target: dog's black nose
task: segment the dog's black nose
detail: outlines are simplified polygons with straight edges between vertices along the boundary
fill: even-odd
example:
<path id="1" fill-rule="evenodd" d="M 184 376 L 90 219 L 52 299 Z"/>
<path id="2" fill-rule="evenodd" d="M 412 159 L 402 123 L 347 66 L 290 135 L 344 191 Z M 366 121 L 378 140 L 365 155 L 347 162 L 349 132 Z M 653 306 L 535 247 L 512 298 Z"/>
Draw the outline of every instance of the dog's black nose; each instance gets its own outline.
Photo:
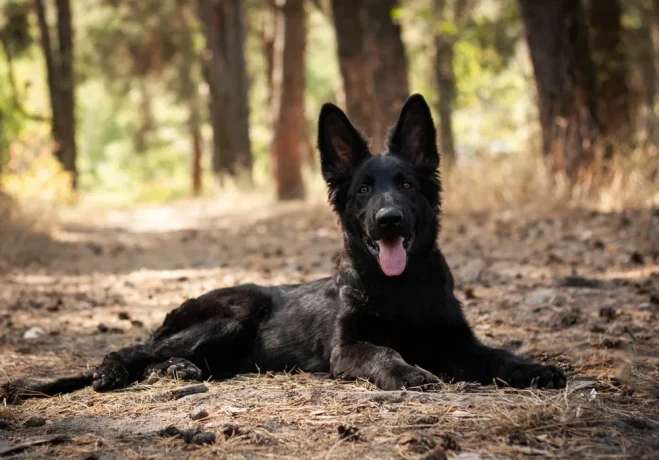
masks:
<path id="1" fill-rule="evenodd" d="M 402 212 L 398 209 L 394 207 L 386 207 L 378 211 L 376 215 L 376 222 L 379 227 L 383 228 L 390 228 L 400 226 L 403 220 L 403 216 Z"/>

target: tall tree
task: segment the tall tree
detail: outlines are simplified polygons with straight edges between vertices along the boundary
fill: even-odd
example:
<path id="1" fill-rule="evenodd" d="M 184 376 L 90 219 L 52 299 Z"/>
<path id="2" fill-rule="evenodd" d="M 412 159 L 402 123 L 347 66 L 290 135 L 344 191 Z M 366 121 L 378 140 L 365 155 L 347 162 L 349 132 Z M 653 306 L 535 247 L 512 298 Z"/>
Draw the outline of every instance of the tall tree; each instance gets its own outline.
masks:
<path id="1" fill-rule="evenodd" d="M 180 44 L 181 51 L 178 65 L 177 94 L 188 110 L 188 117 L 187 124 L 192 152 L 191 159 L 191 183 L 193 196 L 201 195 L 203 185 L 202 181 L 203 173 L 202 165 L 203 143 L 201 131 L 202 118 L 200 114 L 201 106 L 196 75 L 199 71 L 198 67 L 199 63 L 193 40 L 194 27 L 186 3 L 179 1 L 176 9 L 184 31 L 181 35 Z"/>
<path id="2" fill-rule="evenodd" d="M 332 0 L 332 14 L 336 32 L 338 57 L 345 95 L 347 112 L 353 123 L 361 130 L 368 131 L 367 135 L 374 135 L 371 120 L 374 114 L 374 84 L 371 70 L 365 61 L 365 28 L 362 22 L 363 0 Z"/>
<path id="3" fill-rule="evenodd" d="M 266 107 L 266 118 L 268 123 L 272 128 L 275 116 L 271 111 L 274 107 L 275 85 L 275 44 L 278 34 L 278 29 L 279 23 L 277 13 L 276 0 L 265 0 L 262 15 L 261 28 L 260 32 L 261 36 L 261 46 L 265 63 L 266 88 L 267 88 L 265 105 Z"/>
<path id="4" fill-rule="evenodd" d="M 595 71 L 590 49 L 586 19 L 581 2 L 576 0 L 519 0 L 536 81 L 540 118 L 542 129 L 543 151 L 555 169 L 565 171 L 574 179 L 582 165 L 587 164 L 592 158 L 591 146 L 601 125 L 598 115 Z"/>
<path id="5" fill-rule="evenodd" d="M 41 38 L 41 44 L 45 59 L 47 72 L 47 76 L 52 113 L 52 130 L 56 145 L 56 155 L 66 171 L 71 173 L 73 187 L 77 188 L 77 169 L 76 165 L 77 155 L 75 136 L 75 84 L 73 66 L 73 35 L 72 18 L 69 0 L 55 0 L 57 24 L 56 28 L 57 45 L 52 44 L 50 28 L 47 21 L 47 12 L 44 0 L 35 0 L 35 6 Z"/>
<path id="6" fill-rule="evenodd" d="M 435 55 L 435 63 L 434 68 L 436 82 L 439 94 L 438 112 L 439 116 L 439 129 L 442 155 L 446 165 L 451 165 L 455 160 L 455 152 L 453 126 L 453 115 L 456 99 L 456 84 L 454 66 L 454 49 L 458 30 L 463 24 L 470 6 L 469 0 L 433 0 L 433 16 Z M 451 27 L 446 26 L 451 23 Z"/>
<path id="7" fill-rule="evenodd" d="M 348 114 L 358 127 L 371 136 L 373 149 L 377 151 L 383 149 L 388 127 L 395 121 L 402 106 L 409 93 L 407 58 L 402 40 L 400 25 L 394 21 L 393 13 L 399 6 L 398 0 L 332 0 L 332 7 L 337 39 L 340 68 L 342 74 Z"/>
<path id="8" fill-rule="evenodd" d="M 275 91 L 273 98 L 274 107 L 273 111 L 276 115 L 274 122 L 274 137 L 271 149 L 272 160 L 278 195 L 279 200 L 299 199 L 304 197 L 304 186 L 301 170 L 308 146 L 307 139 L 307 124 L 304 105 L 304 96 L 306 84 L 305 72 L 306 20 L 303 0 L 286 0 L 277 6 L 277 37 L 275 43 L 274 81 Z"/>
<path id="9" fill-rule="evenodd" d="M 599 105 L 607 135 L 611 140 L 625 137 L 629 134 L 631 121 L 630 102 L 630 95 L 627 80 L 627 62 L 622 40 L 622 12 L 619 0 L 589 0 L 587 6 L 588 18 L 591 34 L 592 54 L 597 72 L 598 82 Z"/>
<path id="10" fill-rule="evenodd" d="M 364 0 L 365 9 L 362 13 L 362 19 L 367 21 L 368 30 L 366 42 L 367 58 L 373 71 L 374 91 L 375 95 L 373 143 L 375 150 L 384 148 L 387 130 L 395 122 L 406 99 L 409 95 L 408 72 L 408 63 L 402 38 L 400 25 L 393 20 L 393 13 L 399 6 L 398 0 Z"/>
<path id="11" fill-rule="evenodd" d="M 650 8 L 646 10 L 648 14 L 643 14 L 643 26 L 650 31 L 651 39 L 653 45 L 652 49 L 654 53 L 653 58 L 651 61 L 654 64 L 652 69 L 649 68 L 644 72 L 646 76 L 646 100 L 651 112 L 654 113 L 656 98 L 657 88 L 659 77 L 659 0 L 652 0 Z"/>
<path id="12" fill-rule="evenodd" d="M 220 176 L 224 174 L 234 175 L 243 170 L 250 170 L 252 163 L 249 129 L 248 83 L 245 56 L 245 31 L 244 2 L 240 0 L 198 0 L 200 18 L 204 25 L 204 31 L 210 56 L 204 72 L 210 88 L 210 111 L 214 142 L 213 169 Z"/>

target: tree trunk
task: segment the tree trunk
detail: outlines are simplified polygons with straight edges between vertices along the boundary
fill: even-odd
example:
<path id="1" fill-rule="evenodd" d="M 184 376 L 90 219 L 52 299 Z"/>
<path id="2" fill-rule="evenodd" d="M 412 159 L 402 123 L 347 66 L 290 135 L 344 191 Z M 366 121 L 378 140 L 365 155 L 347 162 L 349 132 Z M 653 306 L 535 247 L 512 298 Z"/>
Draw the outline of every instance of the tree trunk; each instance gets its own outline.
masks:
<path id="1" fill-rule="evenodd" d="M 178 67 L 179 75 L 178 81 L 180 85 L 179 98 L 188 107 L 188 128 L 192 153 L 191 158 L 191 186 L 193 196 L 200 196 L 203 188 L 203 171 L 202 167 L 203 145 L 203 138 L 201 132 L 202 119 L 200 115 L 200 101 L 197 80 L 195 79 L 200 61 L 199 56 L 195 49 L 193 38 L 193 30 L 188 11 L 188 5 L 179 1 L 177 8 L 178 15 L 186 34 L 181 40 L 180 44 L 182 51 L 182 61 Z"/>
<path id="2" fill-rule="evenodd" d="M 400 26 L 393 21 L 392 10 L 398 6 L 397 0 L 332 0 L 332 10 L 337 39 L 339 61 L 341 70 L 348 114 L 357 127 L 371 137 L 373 150 L 378 151 L 384 147 L 388 127 L 396 121 L 400 110 L 409 93 L 407 72 L 408 66 L 401 34 Z"/>
<path id="3" fill-rule="evenodd" d="M 652 0 L 652 35 L 653 39 L 655 56 L 654 60 L 655 68 L 655 74 L 659 76 L 659 0 Z"/>
<path id="4" fill-rule="evenodd" d="M 592 54 L 598 77 L 599 106 L 607 136 L 612 140 L 623 140 L 629 136 L 631 124 L 630 95 L 627 80 L 627 63 L 621 37 L 622 32 L 620 0 L 590 0 L 588 6 L 588 13 L 592 42 Z"/>
<path id="5" fill-rule="evenodd" d="M 454 58 L 454 52 L 455 36 L 443 32 L 440 28 L 440 23 L 446 19 L 446 0 L 433 0 L 433 15 L 435 31 L 435 77 L 439 95 L 438 111 L 439 115 L 439 128 L 442 159 L 447 166 L 455 162 L 455 152 L 452 120 L 456 97 L 456 84 L 453 64 Z"/>
<path id="6" fill-rule="evenodd" d="M 332 13 L 336 33 L 338 58 L 343 81 L 343 88 L 345 95 L 345 105 L 348 115 L 355 126 L 370 136 L 375 134 L 371 124 L 374 113 L 374 96 L 373 79 L 370 68 L 366 65 L 364 36 L 365 30 L 361 20 L 362 0 L 332 0 Z"/>
<path id="7" fill-rule="evenodd" d="M 56 0 L 57 31 L 58 47 L 53 46 L 47 21 L 47 13 L 43 0 L 35 0 L 35 6 L 41 37 L 41 44 L 46 63 L 48 86 L 53 116 L 52 131 L 56 146 L 56 155 L 66 171 L 70 172 L 73 189 L 77 188 L 77 170 L 76 165 L 77 155 L 75 139 L 75 85 L 73 67 L 73 35 L 72 20 L 69 0 Z"/>
<path id="8" fill-rule="evenodd" d="M 565 172 L 574 180 L 580 168 L 588 164 L 592 158 L 592 142 L 600 125 L 597 110 L 597 98 L 595 72 L 589 45 L 587 24 L 581 2 L 574 0 L 519 0 L 536 81 L 544 153 L 555 170 Z"/>
<path id="9" fill-rule="evenodd" d="M 655 111 L 659 69 L 659 0 L 654 0 L 648 5 L 641 5 L 641 26 L 637 38 L 639 45 L 648 43 L 652 44 L 649 48 L 641 45 L 636 49 L 642 51 L 635 61 L 640 63 L 642 79 L 643 100 L 634 112 L 636 119 L 635 125 L 637 130 L 645 131 L 647 141 L 654 143 L 657 141 L 657 133 L 659 129 L 657 125 L 657 117 Z"/>
<path id="10" fill-rule="evenodd" d="M 204 26 L 207 44 L 211 57 L 206 66 L 205 73 L 210 89 L 210 109 L 214 143 L 213 162 L 213 169 L 218 176 L 225 174 L 235 175 L 242 170 L 251 170 L 252 161 L 249 134 L 249 119 L 248 86 L 244 49 L 245 34 L 244 29 L 244 8 L 242 0 L 199 0 L 199 14 Z"/>
<path id="11" fill-rule="evenodd" d="M 650 110 L 654 112 L 656 101 L 657 80 L 659 79 L 659 0 L 653 0 L 649 17 L 647 21 L 650 25 L 651 34 L 654 54 L 653 59 L 654 69 L 647 72 L 647 78 L 651 81 L 646 85 L 647 89 L 646 94 L 647 99 Z"/>
<path id="12" fill-rule="evenodd" d="M 408 73 L 408 65 L 399 25 L 393 21 L 392 10 L 400 5 L 397 0 L 363 0 L 364 8 L 360 19 L 367 24 L 366 42 L 367 60 L 373 72 L 375 102 L 372 116 L 374 123 L 373 130 L 373 144 L 376 151 L 384 147 L 388 128 L 394 124 L 406 99 L 409 95 Z"/>
<path id="13" fill-rule="evenodd" d="M 278 35 L 278 27 L 279 23 L 277 15 L 277 9 L 275 4 L 275 0 L 266 0 L 265 5 L 266 11 L 261 32 L 261 40 L 262 50 L 265 62 L 266 82 L 267 91 L 266 96 L 266 119 L 270 127 L 273 127 L 275 116 L 274 112 L 275 80 L 275 42 Z"/>
<path id="14" fill-rule="evenodd" d="M 73 188 L 77 188 L 77 174 L 76 163 L 77 155 L 75 139 L 75 85 L 73 67 L 73 35 L 72 20 L 69 0 L 56 0 L 57 12 L 57 24 L 59 48 L 59 75 L 60 109 L 59 117 L 61 118 L 58 156 L 66 171 L 71 172 Z"/>
<path id="15" fill-rule="evenodd" d="M 300 167 L 306 157 L 307 140 L 306 118 L 304 109 L 305 73 L 306 21 L 304 7 L 304 0 L 286 0 L 279 8 L 278 15 L 279 46 L 275 46 L 277 63 L 275 63 L 275 84 L 279 83 L 279 91 L 275 98 L 277 118 L 275 122 L 272 149 L 272 160 L 277 188 L 277 192 L 279 200 L 299 199 L 304 197 L 304 186 Z"/>
<path id="16" fill-rule="evenodd" d="M 199 116 L 196 107 L 191 107 L 189 117 L 189 130 L 191 138 L 191 143 L 193 152 L 192 159 L 192 191 L 194 196 L 200 196 L 203 190 L 202 175 L 203 171 L 201 162 L 202 158 L 203 149 L 202 145 L 203 141 L 201 133 Z"/>

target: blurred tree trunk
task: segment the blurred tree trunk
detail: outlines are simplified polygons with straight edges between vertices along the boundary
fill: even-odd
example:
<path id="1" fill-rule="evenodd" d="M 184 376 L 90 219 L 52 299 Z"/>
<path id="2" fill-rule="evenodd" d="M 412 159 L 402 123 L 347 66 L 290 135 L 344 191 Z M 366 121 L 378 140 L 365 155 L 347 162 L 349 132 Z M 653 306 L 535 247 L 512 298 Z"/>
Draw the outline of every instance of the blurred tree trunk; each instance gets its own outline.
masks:
<path id="1" fill-rule="evenodd" d="M 154 124 L 152 105 L 152 96 L 150 92 L 150 86 L 147 76 L 141 76 L 138 80 L 138 87 L 140 95 L 140 125 L 138 130 L 136 131 L 133 144 L 136 152 L 142 154 L 147 150 L 149 143 L 148 139 L 154 128 Z"/>
<path id="2" fill-rule="evenodd" d="M 274 124 L 274 137 L 272 145 L 272 160 L 277 188 L 277 195 L 280 200 L 298 199 L 304 197 L 304 186 L 301 171 L 302 164 L 307 155 L 307 124 L 305 115 L 304 98 L 306 81 L 305 72 L 306 22 L 304 6 L 304 0 L 287 0 L 278 6 L 277 19 L 279 23 L 277 27 L 278 33 L 275 45 L 274 84 L 275 88 L 273 113 L 278 114 Z"/>
<path id="3" fill-rule="evenodd" d="M 201 105 L 199 96 L 198 85 L 194 77 L 197 73 L 200 59 L 193 42 L 193 25 L 188 13 L 188 5 L 182 2 L 177 2 L 177 9 L 179 18 L 186 32 L 180 41 L 182 61 L 178 67 L 180 88 L 179 97 L 186 105 L 188 109 L 188 129 L 192 152 L 191 161 L 191 184 L 193 196 L 200 196 L 203 189 L 203 171 L 202 167 L 203 145 L 203 138 L 201 132 L 202 119 L 200 115 L 200 109 Z"/>
<path id="4" fill-rule="evenodd" d="M 652 88 L 652 100 L 650 100 L 650 95 L 648 92 L 648 104 L 653 114 L 655 109 L 656 100 L 657 80 L 659 76 L 659 0 L 653 0 L 648 21 L 646 22 L 650 24 L 650 27 L 654 53 L 653 66 L 654 71 L 651 77 L 652 78 L 652 84 L 645 85 Z"/>
<path id="5" fill-rule="evenodd" d="M 594 66 L 589 45 L 588 30 L 581 2 L 574 0 L 519 0 L 536 81 L 544 153 L 555 170 L 565 172 L 574 180 L 581 168 L 589 164 L 593 156 L 592 144 L 601 125 L 597 111 L 597 92 Z"/>
<path id="6" fill-rule="evenodd" d="M 380 151 L 384 146 L 388 127 L 394 124 L 409 93 L 407 72 L 408 65 L 399 25 L 392 18 L 393 10 L 399 6 L 399 2 L 395 0 L 332 0 L 333 17 L 337 38 L 339 60 L 346 100 L 347 111 L 352 121 L 372 139 L 371 145 L 374 151 Z"/>
<path id="7" fill-rule="evenodd" d="M 188 125 L 190 134 L 193 153 L 192 158 L 192 191 L 194 196 L 200 196 L 203 189 L 202 175 L 203 171 L 201 162 L 203 153 L 202 147 L 203 141 L 200 128 L 200 120 L 199 113 L 196 107 L 190 105 L 190 109 Z"/>
<path id="8" fill-rule="evenodd" d="M 372 135 L 373 139 L 374 150 L 378 151 L 384 147 L 388 128 L 394 124 L 406 99 L 409 95 L 408 74 L 408 64 L 402 39 L 400 25 L 394 22 L 392 16 L 393 10 L 399 6 L 399 2 L 395 0 L 363 0 L 364 9 L 361 16 L 362 21 L 366 21 L 365 31 L 367 31 L 365 45 L 367 56 L 366 62 L 370 65 L 372 71 L 373 85 L 375 97 L 374 110 L 371 115 L 374 122 Z"/>
<path id="9" fill-rule="evenodd" d="M 204 73 L 210 87 L 210 110 L 214 144 L 212 162 L 214 172 L 220 177 L 225 174 L 236 175 L 242 170 L 251 171 L 252 161 L 249 128 L 248 84 L 244 51 L 245 32 L 244 27 L 244 6 L 242 0 L 198 0 L 200 18 L 203 24 L 207 43 L 211 56 Z"/>
<path id="10" fill-rule="evenodd" d="M 275 93 L 274 83 L 275 77 L 275 43 L 278 33 L 278 27 L 279 23 L 277 15 L 277 10 L 275 0 L 265 0 L 265 10 L 261 34 L 261 42 L 262 50 L 265 62 L 266 82 L 267 91 L 266 94 L 266 118 L 269 125 L 273 126 L 275 116 L 272 110 L 274 106 L 273 100 Z"/>
<path id="11" fill-rule="evenodd" d="M 371 123 L 374 115 L 374 106 L 373 81 L 370 69 L 365 58 L 365 31 L 362 22 L 362 0 L 332 0 L 332 12 L 337 41 L 338 58 L 343 81 L 343 87 L 345 94 L 347 114 L 358 129 L 363 130 L 369 136 L 376 134 Z"/>
<path id="12" fill-rule="evenodd" d="M 622 38 L 621 8 L 619 0 L 589 0 L 587 9 L 591 33 L 592 51 L 593 60 L 597 71 L 598 82 L 599 106 L 607 136 L 612 141 L 618 141 L 626 140 L 630 133 L 631 124 L 630 93 L 627 78 L 627 65 L 625 51 L 623 47 Z"/>
<path id="13" fill-rule="evenodd" d="M 447 0 L 433 0 L 433 24 L 435 47 L 435 77 L 439 95 L 438 111 L 439 115 L 439 130 L 442 156 L 448 166 L 454 163 L 456 155 L 455 151 L 453 125 L 453 115 L 456 99 L 456 83 L 454 69 L 454 48 L 457 37 L 457 33 L 450 33 L 443 30 L 443 23 L 449 20 L 453 22 L 455 30 L 459 30 L 463 24 L 471 3 L 467 0 L 454 0 L 453 5 L 453 14 L 450 18 Z"/>
<path id="14" fill-rule="evenodd" d="M 655 56 L 654 62 L 655 66 L 655 71 L 656 75 L 659 75 L 659 0 L 652 0 L 652 34 L 654 46 Z"/>
<path id="15" fill-rule="evenodd" d="M 69 0 L 56 0 L 57 34 L 57 47 L 52 46 L 50 30 L 48 25 L 46 7 L 43 0 L 35 0 L 35 6 L 41 38 L 41 44 L 46 63 L 48 85 L 53 117 L 52 130 L 54 139 L 56 143 L 56 155 L 66 171 L 70 172 L 73 189 L 77 188 L 77 170 L 76 166 L 77 154 L 75 139 L 75 86 L 73 66 L 73 34 L 72 19 Z"/>

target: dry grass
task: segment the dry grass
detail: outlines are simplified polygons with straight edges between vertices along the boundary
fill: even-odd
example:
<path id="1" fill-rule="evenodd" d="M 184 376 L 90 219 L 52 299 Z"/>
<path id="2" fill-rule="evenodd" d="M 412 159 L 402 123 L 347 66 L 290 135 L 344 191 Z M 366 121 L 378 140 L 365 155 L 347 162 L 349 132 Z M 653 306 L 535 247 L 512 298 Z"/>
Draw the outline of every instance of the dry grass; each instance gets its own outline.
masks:
<path id="1" fill-rule="evenodd" d="M 604 212 L 619 211 L 631 208 L 659 207 L 659 149 L 649 148 L 644 150 L 632 151 L 624 156 L 617 156 L 612 160 L 595 162 L 590 170 L 581 174 L 574 184 L 562 174 L 552 174 L 543 159 L 534 155 L 519 155 L 512 157 L 483 156 L 474 160 L 463 162 L 444 174 L 444 188 L 447 192 L 446 210 L 450 212 L 485 211 L 509 208 L 531 208 L 544 211 L 567 207 L 585 207 Z"/>
<path id="2" fill-rule="evenodd" d="M 19 203 L 0 191 L 0 273 L 16 266 L 25 266 L 52 256 L 52 242 L 50 234 L 54 227 L 56 220 L 53 208 L 35 204 Z"/>
<path id="3" fill-rule="evenodd" d="M 104 394 L 86 390 L 76 394 L 31 402 L 27 408 L 7 408 L 14 423 L 23 423 L 34 414 L 55 421 L 49 433 L 65 432 L 73 441 L 59 446 L 48 446 L 32 449 L 30 458 L 48 455 L 83 457 L 97 452 L 139 458 L 162 458 L 170 448 L 174 457 L 180 455 L 181 441 L 157 435 L 168 426 L 217 433 L 217 442 L 209 446 L 189 446 L 187 455 L 198 457 L 217 455 L 243 458 L 421 458 L 436 450 L 447 451 L 452 457 L 464 452 L 479 456 L 510 458 L 530 455 L 544 457 L 573 458 L 595 452 L 603 458 L 650 458 L 659 451 L 638 448 L 649 441 L 648 435 L 659 429 L 659 422 L 647 417 L 647 411 L 629 403 L 629 391 L 623 388 L 605 387 L 592 380 L 572 380 L 564 391 L 544 392 L 488 388 L 468 384 L 446 385 L 437 392 L 381 392 L 366 383 L 345 384 L 316 376 L 276 374 L 263 376 L 246 375 L 218 383 L 208 383 L 211 391 L 179 400 L 171 400 L 171 390 L 182 384 L 164 380 L 153 385 L 137 385 L 126 391 Z M 126 445 L 126 439 L 143 439 L 139 445 Z M 202 418 L 193 421 L 191 417 L 203 411 Z"/>

